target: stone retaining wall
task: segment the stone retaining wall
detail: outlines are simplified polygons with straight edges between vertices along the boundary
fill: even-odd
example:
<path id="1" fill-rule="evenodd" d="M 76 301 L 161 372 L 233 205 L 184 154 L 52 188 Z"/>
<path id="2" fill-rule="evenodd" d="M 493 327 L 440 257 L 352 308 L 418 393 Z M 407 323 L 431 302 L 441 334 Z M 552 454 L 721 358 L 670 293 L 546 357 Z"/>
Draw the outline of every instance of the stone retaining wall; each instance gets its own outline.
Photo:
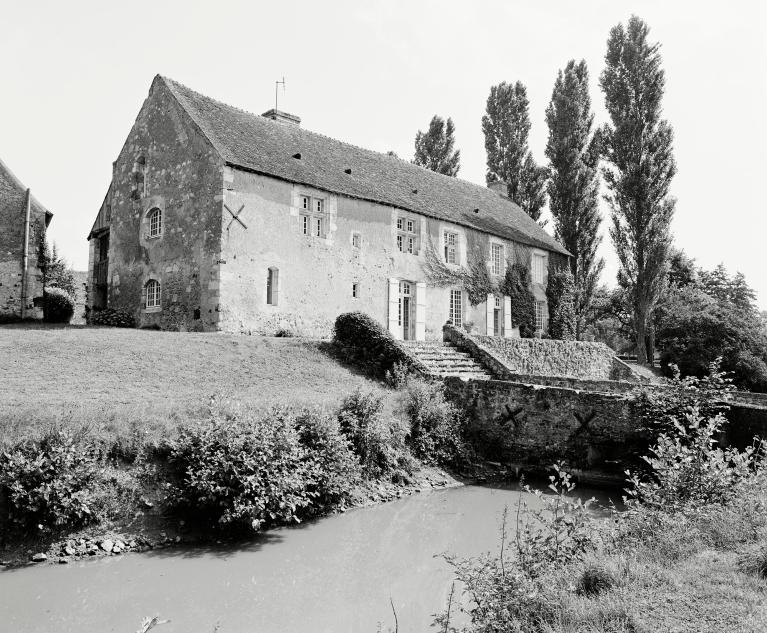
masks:
<path id="1" fill-rule="evenodd" d="M 443 330 L 443 338 L 475 357 L 497 376 L 505 380 L 515 380 L 521 376 L 540 378 L 549 377 L 594 381 L 628 381 L 634 384 L 642 380 L 627 365 L 615 357 L 614 352 L 602 343 L 578 341 L 565 341 L 546 339 L 508 339 L 467 334 L 463 331 L 447 324 Z M 611 391 L 620 389 L 615 386 Z"/>

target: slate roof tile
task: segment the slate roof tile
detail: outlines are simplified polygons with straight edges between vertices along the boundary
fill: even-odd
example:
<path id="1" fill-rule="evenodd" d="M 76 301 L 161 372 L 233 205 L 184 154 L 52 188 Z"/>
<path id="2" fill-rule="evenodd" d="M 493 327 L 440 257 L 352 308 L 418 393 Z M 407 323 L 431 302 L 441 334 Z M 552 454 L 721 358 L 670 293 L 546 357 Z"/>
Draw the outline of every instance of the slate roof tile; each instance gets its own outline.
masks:
<path id="1" fill-rule="evenodd" d="M 196 92 L 173 80 L 159 75 L 154 80 L 163 82 L 229 165 L 339 194 L 380 203 L 465 226 L 521 243 L 564 254 L 569 252 L 516 205 L 487 188 L 457 178 L 444 176 L 395 157 L 354 146 L 294 125 L 280 123 L 225 104 Z"/>

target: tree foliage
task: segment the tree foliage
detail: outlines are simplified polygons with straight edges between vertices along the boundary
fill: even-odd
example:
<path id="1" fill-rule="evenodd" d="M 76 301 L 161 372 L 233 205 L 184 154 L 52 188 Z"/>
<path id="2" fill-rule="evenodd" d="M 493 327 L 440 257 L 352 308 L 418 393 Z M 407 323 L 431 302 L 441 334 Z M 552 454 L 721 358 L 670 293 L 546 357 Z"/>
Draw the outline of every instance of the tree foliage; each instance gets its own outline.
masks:
<path id="1" fill-rule="evenodd" d="M 589 77 L 585 61 L 570 60 L 564 70 L 559 71 L 546 115 L 549 132 L 546 154 L 549 160 L 550 179 L 548 185 L 550 208 L 554 221 L 555 236 L 572 254 L 570 266 L 574 282 L 574 306 L 577 335 L 581 333 L 601 273 L 604 267 L 604 260 L 596 254 L 602 239 L 599 230 L 602 218 L 598 208 L 598 138 L 593 132 L 594 115 L 591 110 L 588 81 Z"/>
<path id="2" fill-rule="evenodd" d="M 673 131 L 667 121 L 661 119 L 665 78 L 658 44 L 648 42 L 649 27 L 638 17 L 632 15 L 626 28 L 620 23 L 611 30 L 607 45 L 606 66 L 600 79 L 611 123 L 605 125 L 600 133 L 603 157 L 607 163 L 603 173 L 609 192 L 606 198 L 612 210 L 612 226 L 610 232 L 620 263 L 620 276 L 629 290 L 636 335 L 638 360 L 645 363 L 648 359 L 645 343 L 648 323 L 665 286 L 671 237 L 670 228 L 675 202 L 669 194 L 669 186 L 677 170 L 672 151 Z"/>
<path id="3" fill-rule="evenodd" d="M 418 131 L 415 140 L 415 152 L 414 163 L 435 172 L 456 177 L 460 168 L 460 150 L 454 150 L 455 141 L 454 136 L 455 129 L 452 119 L 448 117 L 447 122 L 435 114 L 429 125 L 427 132 Z"/>
<path id="4" fill-rule="evenodd" d="M 722 370 L 731 372 L 736 385 L 752 390 L 767 391 L 767 330 L 754 303 L 754 293 L 740 272 L 731 276 L 721 263 L 714 271 L 699 270 L 689 276 L 677 275 L 678 282 L 673 282 L 659 303 L 654 319 L 657 342 L 662 351 L 661 358 L 663 367 L 673 364 L 678 366 L 683 375 L 704 376 L 710 364 L 715 358 L 722 357 Z"/>
<path id="5" fill-rule="evenodd" d="M 549 333 L 552 338 L 563 340 L 575 340 L 576 336 L 575 289 L 572 275 L 569 268 L 556 269 L 549 272 L 546 292 L 549 311 Z"/>
<path id="6" fill-rule="evenodd" d="M 67 293 L 70 297 L 74 298 L 76 294 L 76 288 L 73 271 L 67 266 L 66 261 L 59 256 L 56 244 L 50 245 L 44 235 L 40 239 L 38 254 L 38 266 L 41 272 L 44 287 L 59 288 Z"/>
<path id="7" fill-rule="evenodd" d="M 487 168 L 486 179 L 488 183 L 499 181 L 506 182 L 508 197 L 517 204 L 531 217 L 537 221 L 547 200 L 545 190 L 548 171 L 545 167 L 538 166 L 528 148 L 528 138 L 531 125 L 529 117 L 529 103 L 525 86 L 519 80 L 513 85 L 504 82 L 491 88 L 482 122 L 487 158 Z"/>

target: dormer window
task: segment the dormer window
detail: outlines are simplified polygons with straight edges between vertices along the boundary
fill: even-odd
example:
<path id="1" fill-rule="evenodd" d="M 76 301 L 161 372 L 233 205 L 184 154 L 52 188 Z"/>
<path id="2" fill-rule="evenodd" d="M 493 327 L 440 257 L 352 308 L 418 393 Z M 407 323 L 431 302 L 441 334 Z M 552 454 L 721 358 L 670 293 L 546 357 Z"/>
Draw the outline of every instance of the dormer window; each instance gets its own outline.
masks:
<path id="1" fill-rule="evenodd" d="M 153 208 L 148 215 L 149 230 L 148 237 L 153 238 L 160 237 L 162 233 L 162 211 L 158 208 Z"/>
<path id="2" fill-rule="evenodd" d="M 397 249 L 401 252 L 411 254 L 418 255 L 419 251 L 419 244 L 420 228 L 418 219 L 406 216 L 397 216 L 397 235 L 396 239 Z"/>
<path id="3" fill-rule="evenodd" d="M 324 238 L 327 234 L 327 223 L 325 211 L 325 200 L 321 198 L 306 196 L 301 196 L 300 201 L 300 222 L 299 227 L 302 235 Z"/>

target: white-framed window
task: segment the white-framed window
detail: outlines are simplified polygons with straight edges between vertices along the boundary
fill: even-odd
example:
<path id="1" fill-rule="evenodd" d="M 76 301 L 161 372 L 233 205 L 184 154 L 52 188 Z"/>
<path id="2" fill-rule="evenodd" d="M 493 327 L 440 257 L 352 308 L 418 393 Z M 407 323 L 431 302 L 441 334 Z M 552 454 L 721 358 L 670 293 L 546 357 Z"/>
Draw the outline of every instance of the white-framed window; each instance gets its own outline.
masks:
<path id="1" fill-rule="evenodd" d="M 352 285 L 352 297 L 355 298 L 359 298 L 360 294 L 360 290 L 359 283 L 355 281 Z"/>
<path id="2" fill-rule="evenodd" d="M 302 235 L 324 238 L 326 233 L 327 224 L 325 212 L 325 199 L 302 195 L 300 199 L 299 228 Z"/>
<path id="3" fill-rule="evenodd" d="M 457 327 L 461 327 L 463 319 L 463 311 L 462 290 L 450 290 L 449 319 L 452 324 Z"/>
<path id="4" fill-rule="evenodd" d="M 266 300 L 267 304 L 275 306 L 278 305 L 279 285 L 279 270 L 275 267 L 270 267 L 268 270 L 267 277 Z"/>
<path id="5" fill-rule="evenodd" d="M 496 243 L 491 243 L 491 273 L 495 275 L 502 275 L 504 271 L 504 245 Z"/>
<path id="6" fill-rule="evenodd" d="M 407 281 L 400 281 L 399 286 L 400 293 L 399 294 L 398 317 L 398 325 L 403 326 L 403 298 L 407 297 L 409 299 L 412 295 L 412 284 Z"/>
<path id="7" fill-rule="evenodd" d="M 151 279 L 146 282 L 144 289 L 145 297 L 145 307 L 148 309 L 161 307 L 161 289 L 160 282 L 154 279 Z"/>
<path id="8" fill-rule="evenodd" d="M 547 303 L 542 301 L 536 301 L 535 306 L 535 330 L 545 332 L 548 328 L 548 312 Z"/>
<path id="9" fill-rule="evenodd" d="M 419 245 L 420 225 L 417 219 L 405 216 L 399 216 L 397 219 L 397 234 L 396 239 L 397 249 L 401 252 L 411 254 L 418 255 L 419 251 Z"/>
<path id="10" fill-rule="evenodd" d="M 458 253 L 457 249 L 458 239 L 458 234 L 450 231 L 444 231 L 444 254 L 445 262 L 451 264 L 458 264 Z"/>
<path id="11" fill-rule="evenodd" d="M 494 305 L 495 309 L 502 309 L 502 298 L 495 294 L 494 299 Z"/>
<path id="12" fill-rule="evenodd" d="M 361 233 L 354 231 L 356 232 L 352 232 L 352 247 L 356 249 L 361 249 L 362 241 L 362 237 Z"/>
<path id="13" fill-rule="evenodd" d="M 159 237 L 162 233 L 162 211 L 158 208 L 154 208 L 149 211 L 148 217 L 149 229 L 148 237 L 152 238 Z"/>
<path id="14" fill-rule="evenodd" d="M 546 259 L 546 255 L 539 253 L 533 253 L 532 260 L 532 282 L 539 284 L 543 284 L 545 279 Z"/>

